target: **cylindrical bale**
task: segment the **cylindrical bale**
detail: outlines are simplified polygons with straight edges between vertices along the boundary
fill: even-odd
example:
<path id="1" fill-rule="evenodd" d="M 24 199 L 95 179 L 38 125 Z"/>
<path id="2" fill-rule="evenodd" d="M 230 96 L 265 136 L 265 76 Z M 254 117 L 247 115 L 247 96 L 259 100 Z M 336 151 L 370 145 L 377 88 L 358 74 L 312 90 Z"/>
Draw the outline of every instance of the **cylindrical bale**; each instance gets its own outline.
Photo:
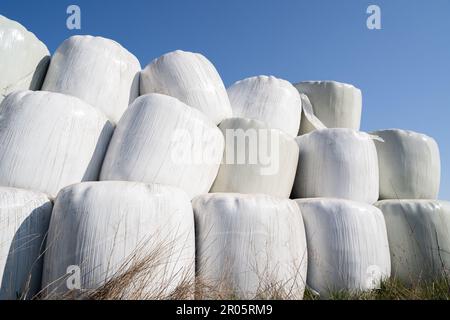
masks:
<path id="1" fill-rule="evenodd" d="M 302 103 L 300 95 L 293 85 L 287 81 L 271 76 L 258 76 L 245 79 L 237 82 L 227 89 L 234 117 L 248 118 L 262 121 L 267 123 L 271 129 L 278 129 L 292 136 L 297 136 L 300 125 L 302 110 Z"/>
<path id="2" fill-rule="evenodd" d="M 321 197 L 340 198 L 373 204 L 379 199 L 379 178 L 377 153 L 372 137 L 365 133 L 347 129 L 323 129 L 296 138 L 300 150 L 298 166 L 293 191 L 294 198 L 310 198 Z"/>
<path id="3" fill-rule="evenodd" d="M 102 111 L 112 122 L 118 122 L 123 113 L 131 102 L 139 95 L 139 73 L 141 69 L 140 64 L 136 57 L 115 41 L 101 37 L 83 36 L 76 35 L 71 37 L 63 42 L 53 55 L 43 86 L 43 90 L 51 91 L 71 95 L 81 99 Z"/>
<path id="4" fill-rule="evenodd" d="M 177 50 L 166 54 L 152 61 L 141 73 L 140 90 L 141 94 L 155 93 L 165 94 L 176 98 L 188 105 L 201 111 L 211 120 L 217 125 L 223 120 L 232 116 L 232 113 L 228 96 L 225 87 L 221 78 L 213 64 L 201 54 Z"/>
<path id="5" fill-rule="evenodd" d="M 104 299 L 158 299 L 170 297 L 177 298 L 189 298 L 175 295 L 183 292 L 192 297 L 192 292 L 185 291 L 193 288 L 195 268 L 195 240 L 194 221 L 191 203 L 187 195 L 180 189 L 167 186 L 134 182 L 106 182 L 86 182 L 67 187 L 58 194 L 50 224 L 44 261 L 43 280 L 42 285 L 44 298 L 58 298 L 72 290 L 88 297 L 100 297 Z"/>
<path id="6" fill-rule="evenodd" d="M 100 180 L 117 180 L 136 181 L 165 184 L 179 187 L 187 192 L 191 198 L 209 191 L 217 175 L 224 150 L 224 137 L 215 124 L 208 119 L 199 111 L 186 105 L 175 98 L 159 94 L 149 94 L 138 98 L 128 109 L 118 124 L 107 152 L 101 173 Z"/>
<path id="7" fill-rule="evenodd" d="M 77 98 L 61 94 L 41 91 L 18 91 L 11 94 L 2 102 L 0 110 L 0 185 L 35 190 L 55 196 L 60 189 L 68 185 L 82 181 L 96 180 L 109 142 L 113 131 L 113 126 L 104 115 L 94 108 Z"/>
<path id="8" fill-rule="evenodd" d="M 46 195 L 36 192 L 13 188 L 0 187 L 0 300 L 31 299 L 39 292 L 41 284 L 42 264 L 42 256 L 44 247 L 45 237 L 47 233 L 52 210 L 52 204 Z"/>
<path id="9" fill-rule="evenodd" d="M 294 138 L 280 130 L 268 128 L 267 124 L 256 120 L 241 118 L 231 118 L 223 121 L 219 126 L 225 137 L 225 153 L 217 177 L 210 192 L 227 192 L 251 194 L 260 193 L 287 198 L 289 198 L 294 181 L 297 167 L 299 150 Z"/>
<path id="10" fill-rule="evenodd" d="M 226 194 L 217 193 L 199 196 L 193 200 L 193 204 L 196 227 L 197 271 L 199 282 L 198 289 L 204 298 L 228 297 L 233 296 L 246 299 L 261 298 L 301 299 L 304 293 L 307 265 L 307 252 L 303 221 L 298 206 L 292 200 L 260 195 Z"/>
<path id="11" fill-rule="evenodd" d="M 406 284 L 417 285 L 426 281 L 431 281 L 449 277 L 450 263 L 450 202 L 435 200 L 384 200 L 375 204 L 383 212 L 385 217 L 391 254 L 392 268 L 392 275 Z"/>
<path id="12" fill-rule="evenodd" d="M 46 46 L 32 33 L 27 30 L 20 24 L 1 15 L 0 16 L 0 103 L 9 93 L 19 90 L 38 90 L 41 88 L 50 59 L 50 54 Z"/>
<path id="13" fill-rule="evenodd" d="M 315 116 L 320 119 L 323 124 L 329 128 L 347 128 L 356 130 L 360 129 L 361 116 L 362 110 L 362 95 L 360 90 L 352 85 L 333 81 L 305 81 L 294 85 L 300 93 L 306 94 L 312 105 Z M 304 117 L 301 124 L 299 135 L 309 133 L 315 129 L 313 125 Z"/>
<path id="14" fill-rule="evenodd" d="M 381 281 L 389 277 L 391 269 L 388 239 L 383 215 L 380 210 L 371 205 L 345 200 L 320 198 L 322 199 L 296 199 L 302 213 L 305 225 L 308 248 L 308 270 L 307 283 L 311 288 L 319 293 L 321 297 L 327 298 L 342 291 L 347 292 L 355 292 L 373 289 L 378 287 Z"/>
<path id="15" fill-rule="evenodd" d="M 440 181 L 440 155 L 438 145 L 434 139 L 423 134 L 410 131 L 395 129 L 377 131 L 372 133 L 381 137 L 385 142 L 375 142 L 378 154 L 380 175 L 380 199 L 437 199 L 439 193 Z"/>

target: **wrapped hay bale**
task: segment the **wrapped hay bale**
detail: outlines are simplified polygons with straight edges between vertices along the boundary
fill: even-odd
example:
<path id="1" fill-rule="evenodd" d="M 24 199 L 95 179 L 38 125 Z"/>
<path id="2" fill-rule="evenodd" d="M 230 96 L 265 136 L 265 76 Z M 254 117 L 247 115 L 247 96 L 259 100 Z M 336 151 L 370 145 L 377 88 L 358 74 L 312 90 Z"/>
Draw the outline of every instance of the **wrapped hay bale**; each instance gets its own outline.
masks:
<path id="1" fill-rule="evenodd" d="M 302 102 L 299 93 L 292 84 L 284 80 L 276 78 L 272 76 L 258 76 L 245 79 L 237 82 L 227 89 L 234 117 L 249 118 L 266 122 L 271 129 L 278 129 L 292 136 L 297 136 L 300 125 L 302 110 Z"/>
<path id="2" fill-rule="evenodd" d="M 306 241 L 301 213 L 294 201 L 262 195 L 224 194 L 204 194 L 194 199 L 193 203 L 196 226 L 197 270 L 199 280 L 198 289 L 207 298 L 228 298 L 232 296 L 245 299 L 262 298 L 301 299 L 304 293 L 307 264 L 307 256 Z"/>
<path id="3" fill-rule="evenodd" d="M 385 223 L 381 211 L 371 205 L 345 200 L 321 198 L 323 199 L 301 199 L 295 200 L 300 208 L 304 219 L 308 248 L 308 273 L 307 284 L 325 298 L 340 291 L 362 291 L 377 288 L 382 280 L 389 277 L 391 268 L 390 263 L 389 247 Z"/>
<path id="4" fill-rule="evenodd" d="M 379 180 L 377 152 L 373 141 L 374 137 L 367 134 L 349 129 L 323 129 L 296 138 L 300 150 L 298 166 L 292 195 L 296 198 L 311 198 L 320 197 L 341 198 L 373 204 L 379 199 Z"/>
<path id="5" fill-rule="evenodd" d="M 219 126 L 225 137 L 225 151 L 218 175 L 212 187 L 210 192 L 259 193 L 288 198 L 291 193 L 297 167 L 299 150 L 294 138 L 277 129 L 269 129 L 266 123 L 255 120 L 240 118 L 231 118 L 223 121 Z"/>
<path id="6" fill-rule="evenodd" d="M 380 199 L 437 199 L 440 185 L 440 160 L 439 147 L 434 139 L 423 134 L 402 130 L 395 129 L 377 131 L 373 133 L 381 137 L 385 142 L 376 142 L 379 163 L 380 177 Z"/>
<path id="7" fill-rule="evenodd" d="M 46 46 L 32 33 L 27 30 L 20 24 L 1 15 L 0 16 L 0 103 L 10 93 L 17 90 L 40 90 L 50 59 L 50 54 Z"/>
<path id="8" fill-rule="evenodd" d="M 130 182 L 115 182 L 110 181 L 75 184 L 62 190 L 57 197 L 50 225 L 44 262 L 43 279 L 42 285 L 45 298 L 60 298 L 71 290 L 75 290 L 86 297 L 106 299 L 159 299 L 167 297 L 182 298 L 176 295 L 192 288 L 194 278 L 195 240 L 194 221 L 191 203 L 187 195 L 181 190 L 168 186 Z"/>
<path id="9" fill-rule="evenodd" d="M 217 71 L 211 62 L 201 54 L 177 50 L 166 54 L 154 60 L 142 71 L 141 75 L 140 90 L 141 94 L 156 93 L 168 95 L 176 98 L 188 105 L 201 111 L 211 120 L 218 125 L 223 119 L 231 117 L 232 113 L 227 93 L 221 78 Z"/>
<path id="10" fill-rule="evenodd" d="M 113 130 L 112 124 L 97 110 L 77 98 L 56 93 L 44 92 L 18 91 L 9 95 L 1 104 L 0 117 L 0 185 L 34 190 L 43 192 L 53 196 L 62 188 L 70 184 L 88 180 L 97 180 L 99 173 L 100 167 Z"/>
<path id="11" fill-rule="evenodd" d="M 0 296 L 0 300 L 31 299 L 39 292 L 41 283 L 42 263 L 42 255 L 44 247 L 44 239 L 47 232 L 52 210 L 52 204 L 45 194 L 20 189 L 0 187 Z"/>
<path id="12" fill-rule="evenodd" d="M 43 85 L 43 90 L 67 94 L 80 98 L 101 111 L 113 122 L 117 122 L 130 103 L 139 95 L 139 73 L 141 69 L 138 59 L 115 41 L 100 37 L 84 36 L 77 35 L 71 37 L 63 42 L 52 57 L 49 69 Z"/>
<path id="13" fill-rule="evenodd" d="M 311 102 L 314 114 L 327 128 L 347 128 L 356 130 L 360 129 L 361 116 L 362 110 L 362 95 L 360 90 L 352 85 L 333 81 L 308 81 L 299 83 L 294 85 L 300 93 L 305 94 Z M 317 129 L 309 120 L 306 116 L 301 123 L 299 135 L 305 134 Z"/>
<path id="14" fill-rule="evenodd" d="M 117 180 L 136 181 L 165 184 L 179 187 L 187 192 L 191 198 L 209 191 L 217 175 L 224 148 L 224 138 L 217 126 L 196 109 L 191 108 L 173 97 L 159 94 L 149 94 L 138 98 L 128 109 L 117 126 L 106 155 L 101 171 L 100 180 Z"/>
<path id="15" fill-rule="evenodd" d="M 376 203 L 377 207 L 383 212 L 385 217 L 391 254 L 392 268 L 392 275 L 398 279 L 408 284 L 416 285 L 423 281 L 430 281 L 440 279 L 444 277 L 448 278 L 450 274 L 450 203 L 445 201 L 431 200 L 385 200 Z"/>

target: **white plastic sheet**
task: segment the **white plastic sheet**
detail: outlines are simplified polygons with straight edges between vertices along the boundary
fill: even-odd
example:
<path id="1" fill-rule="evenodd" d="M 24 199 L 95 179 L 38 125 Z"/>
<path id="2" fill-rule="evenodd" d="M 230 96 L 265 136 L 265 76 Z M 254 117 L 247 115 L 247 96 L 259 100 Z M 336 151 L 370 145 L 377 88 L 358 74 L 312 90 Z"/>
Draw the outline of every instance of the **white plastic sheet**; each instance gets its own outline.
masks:
<path id="1" fill-rule="evenodd" d="M 265 195 L 219 194 L 207 194 L 194 199 L 193 203 L 196 225 L 197 269 L 199 278 L 203 286 L 210 289 L 207 293 L 211 297 L 226 292 L 231 292 L 240 298 L 249 299 L 257 297 L 269 298 L 273 290 L 285 298 L 302 299 L 305 285 L 307 265 L 307 252 L 303 221 L 298 206 L 291 200 L 272 197 Z"/>
<path id="2" fill-rule="evenodd" d="M 379 177 L 377 153 L 372 137 L 366 133 L 341 128 L 339 129 L 331 129 L 317 130 L 305 135 L 296 138 L 300 151 L 298 166 L 292 195 L 297 198 L 331 197 L 348 199 L 373 204 L 379 199 Z"/>
<path id="3" fill-rule="evenodd" d="M 37 91 L 18 91 L 11 94 L 2 102 L 0 110 L 0 185 L 40 191 L 53 196 L 62 188 L 70 184 L 88 180 L 96 180 L 114 127 L 99 111 L 77 98 L 56 93 Z"/>
<path id="4" fill-rule="evenodd" d="M 380 210 L 371 205 L 345 200 L 320 198 L 322 199 L 302 199 L 296 200 L 302 213 L 305 225 L 308 248 L 308 271 L 307 284 L 325 298 L 340 291 L 357 291 L 377 288 L 381 280 L 389 277 L 391 269 L 388 239 L 383 215 Z"/>
<path id="5" fill-rule="evenodd" d="M 414 285 L 422 281 L 429 281 L 448 277 L 450 268 L 450 203 L 445 201 L 429 200 L 383 200 L 375 205 L 383 211 L 386 222 L 392 261 L 392 275 L 405 283 Z"/>
<path id="6" fill-rule="evenodd" d="M 223 121 L 219 126 L 225 137 L 225 151 L 218 175 L 212 187 L 210 192 L 230 192 L 251 194 L 252 193 L 261 193 L 280 197 L 289 198 L 294 181 L 297 167 L 299 150 L 294 138 L 276 129 L 269 129 L 266 123 L 255 120 L 240 118 L 231 118 Z"/>
<path id="7" fill-rule="evenodd" d="M 140 88 L 141 94 L 154 93 L 160 93 L 175 97 L 186 104 L 201 111 L 217 125 L 224 119 L 232 116 L 229 99 L 225 88 L 221 78 L 217 71 L 211 62 L 201 54 L 177 50 L 166 54 L 154 60 L 142 71 Z"/>
<path id="8" fill-rule="evenodd" d="M 102 168 L 100 180 L 115 180 L 138 181 L 171 185 L 179 187 L 186 191 L 191 197 L 208 192 L 217 175 L 224 150 L 224 138 L 218 127 L 199 111 L 186 105 L 173 97 L 159 94 L 149 94 L 138 98 L 128 109 L 117 126 L 106 155 Z"/>
<path id="9" fill-rule="evenodd" d="M 1 15 L 0 16 L 0 102 L 10 93 L 17 90 L 23 90 L 27 89 L 36 90 L 40 89 L 46 73 L 50 56 L 48 49 L 34 34 L 28 31 L 20 24 Z"/>
<path id="10" fill-rule="evenodd" d="M 362 110 L 362 95 L 360 90 L 349 84 L 341 83 L 334 81 L 306 81 L 294 85 L 300 93 L 307 95 L 312 105 L 314 111 L 314 115 L 328 128 L 347 128 L 356 130 L 360 129 L 361 116 Z M 308 117 L 304 117 L 301 124 L 299 135 L 305 134 L 317 129 L 308 119 Z"/>
<path id="11" fill-rule="evenodd" d="M 39 292 L 41 283 L 42 263 L 41 255 L 44 247 L 44 238 L 47 233 L 52 209 L 52 204 L 45 194 L 20 189 L 0 187 L 0 299 L 3 300 L 27 299 L 32 298 Z"/>
<path id="12" fill-rule="evenodd" d="M 292 136 L 296 137 L 299 130 L 302 111 L 302 102 L 299 93 L 292 84 L 287 81 L 271 76 L 257 76 L 238 81 L 228 88 L 227 90 L 233 112 L 233 116 L 258 120 L 265 122 L 273 129 L 279 129 Z"/>
<path id="13" fill-rule="evenodd" d="M 42 90 L 57 92 L 76 96 L 102 111 L 112 122 L 117 122 L 130 103 L 139 95 L 139 73 L 141 69 L 140 64 L 136 57 L 115 41 L 100 37 L 78 36 L 71 37 L 62 43 L 53 56 Z"/>
<path id="14" fill-rule="evenodd" d="M 142 299 L 167 297 L 181 284 L 191 285 L 194 276 L 195 242 L 194 219 L 190 200 L 184 192 L 176 188 L 160 185 L 131 182 L 90 182 L 73 185 L 62 190 L 56 200 L 50 225 L 44 262 L 43 281 L 44 297 L 57 297 L 72 289 L 90 292 L 132 270 L 131 279 L 120 288 L 115 289 L 123 291 L 123 299 Z M 68 270 L 78 270 L 79 274 L 79 288 L 76 280 L 68 274 Z M 144 262 L 145 268 L 141 269 L 136 266 Z"/>
<path id="15" fill-rule="evenodd" d="M 384 139 L 384 143 L 376 142 L 379 163 L 380 177 L 380 199 L 437 199 L 440 185 L 440 158 L 439 147 L 434 139 L 423 134 L 410 131 L 395 129 L 375 131 L 374 133 Z"/>

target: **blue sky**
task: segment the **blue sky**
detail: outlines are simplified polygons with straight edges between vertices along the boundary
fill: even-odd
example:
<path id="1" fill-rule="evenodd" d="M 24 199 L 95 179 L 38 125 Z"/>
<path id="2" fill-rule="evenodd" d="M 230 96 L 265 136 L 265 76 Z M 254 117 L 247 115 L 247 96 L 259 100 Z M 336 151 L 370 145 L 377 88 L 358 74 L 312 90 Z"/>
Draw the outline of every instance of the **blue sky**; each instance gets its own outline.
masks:
<path id="1" fill-rule="evenodd" d="M 294 82 L 305 80 L 336 80 L 354 84 L 363 91 L 363 108 L 362 131 L 389 128 L 403 128 L 425 133 L 435 138 L 440 146 L 442 166 L 441 198 L 450 201 L 450 0 L 298 0 L 294 1 L 272 0 L 145 0 L 110 1 L 102 0 L 77 1 L 51 0 L 1 0 L 0 13 L 21 23 L 36 34 L 53 52 L 63 40 L 74 34 L 86 34 L 99 35 L 116 40 L 138 57 L 143 67 L 154 58 L 169 51 L 180 49 L 203 53 L 214 63 L 227 86 L 240 79 L 259 74 L 273 75 Z M 66 29 L 66 9 L 69 4 L 80 5 L 82 13 L 82 30 L 71 30 Z M 371 4 L 379 5 L 382 13 L 382 30 L 368 30 L 366 26 L 366 9 Z"/>

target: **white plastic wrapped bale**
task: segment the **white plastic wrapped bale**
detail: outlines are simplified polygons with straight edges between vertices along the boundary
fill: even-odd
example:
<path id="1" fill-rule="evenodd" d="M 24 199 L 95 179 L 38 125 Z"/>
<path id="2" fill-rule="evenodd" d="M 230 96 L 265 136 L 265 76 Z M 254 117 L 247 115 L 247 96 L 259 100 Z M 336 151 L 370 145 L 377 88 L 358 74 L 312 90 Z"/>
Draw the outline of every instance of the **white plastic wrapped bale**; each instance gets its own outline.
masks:
<path id="1" fill-rule="evenodd" d="M 113 131 L 113 126 L 99 111 L 77 98 L 61 94 L 41 91 L 17 91 L 12 93 L 2 102 L 0 110 L 0 185 L 34 190 L 46 193 L 54 197 L 60 189 L 70 184 L 88 180 L 97 180 L 104 156 Z"/>
<path id="2" fill-rule="evenodd" d="M 385 141 L 376 143 L 379 162 L 380 178 L 380 199 L 437 199 L 440 185 L 440 158 L 439 147 L 434 139 L 423 134 L 409 131 L 395 129 L 383 130 L 372 133 L 379 136 Z"/>
<path id="3" fill-rule="evenodd" d="M 323 129 L 296 138 L 300 150 L 298 166 L 293 191 L 294 198 L 311 198 L 320 197 L 341 198 L 373 204 L 379 199 L 379 172 L 376 148 L 372 137 L 366 133 L 347 129 Z"/>
<path id="4" fill-rule="evenodd" d="M 384 213 L 388 234 L 392 264 L 392 275 L 405 283 L 415 285 L 422 281 L 429 281 L 448 277 L 450 268 L 450 202 L 435 200 L 384 200 L 375 204 Z"/>
<path id="5" fill-rule="evenodd" d="M 44 245 L 44 238 L 47 233 L 52 210 L 52 204 L 45 194 L 19 189 L 0 187 L 0 296 L 0 300 L 31 299 L 39 292 L 41 284 L 42 262 L 42 256 Z"/>
<path id="6" fill-rule="evenodd" d="M 218 175 L 212 187 L 210 192 L 229 192 L 250 194 L 255 193 L 261 193 L 280 197 L 289 198 L 294 181 L 297 167 L 299 150 L 294 138 L 276 129 L 269 129 L 265 123 L 255 120 L 240 118 L 231 118 L 223 121 L 219 126 L 225 137 L 225 151 Z"/>
<path id="7" fill-rule="evenodd" d="M 382 212 L 374 206 L 347 200 L 320 198 L 322 199 L 302 199 L 296 200 L 302 213 L 305 225 L 308 248 L 308 269 L 307 283 L 311 288 L 319 293 L 321 297 L 326 298 L 341 291 L 352 292 L 370 290 L 378 287 L 381 281 L 389 277 L 391 271 L 389 247 L 385 223 Z"/>
<path id="8" fill-rule="evenodd" d="M 299 83 L 294 85 L 300 93 L 305 94 L 309 99 L 312 105 L 315 116 L 328 128 L 347 128 L 356 130 L 360 129 L 361 116 L 362 110 L 362 95 L 360 90 L 352 85 L 333 81 L 308 81 Z M 299 135 L 308 133 L 316 129 L 308 120 L 305 116 L 301 123 Z"/>
<path id="9" fill-rule="evenodd" d="M 201 284 L 200 288 L 205 288 L 202 294 L 207 298 L 228 297 L 232 295 L 242 299 L 266 298 L 302 299 L 305 287 L 307 266 L 307 254 L 306 241 L 302 217 L 298 207 L 293 200 L 272 197 L 265 195 L 219 194 L 202 195 L 194 199 L 193 203 L 196 226 L 197 272 Z"/>
<path id="10" fill-rule="evenodd" d="M 50 54 L 46 46 L 32 33 L 27 30 L 17 22 L 0 15 L 0 103 L 10 93 L 17 90 L 40 90 L 50 59 Z"/>
<path id="11" fill-rule="evenodd" d="M 175 98 L 159 94 L 149 94 L 138 98 L 128 109 L 118 124 L 107 152 L 101 171 L 100 180 L 119 180 L 158 183 L 179 187 L 186 191 L 191 198 L 209 191 L 217 175 L 224 150 L 224 137 L 216 125 L 204 116 L 201 112 L 186 105 Z"/>
<path id="12" fill-rule="evenodd" d="M 248 118 L 258 120 L 265 122 L 273 129 L 279 129 L 290 135 L 295 137 L 299 131 L 302 111 L 302 103 L 299 93 L 292 84 L 287 81 L 271 76 L 258 76 L 245 79 L 237 82 L 227 89 L 234 117 Z"/>
<path id="13" fill-rule="evenodd" d="M 167 186 L 134 182 L 86 182 L 67 187 L 58 194 L 50 224 L 44 263 L 42 288 L 45 298 L 57 298 L 71 290 L 88 295 L 102 292 L 110 299 L 152 299 L 168 297 L 183 285 L 192 286 L 195 272 L 195 242 L 194 219 L 190 200 L 183 190 Z M 115 289 L 108 292 L 108 287 Z"/>
<path id="14" fill-rule="evenodd" d="M 141 73 L 140 94 L 157 93 L 173 96 L 188 105 L 201 111 L 216 124 L 219 124 L 223 119 L 231 117 L 232 113 L 228 96 L 224 85 L 220 76 L 212 63 L 201 54 L 176 50 L 176 51 L 168 53 L 152 61 Z"/>
<path id="15" fill-rule="evenodd" d="M 123 113 L 131 102 L 139 95 L 139 73 L 141 69 L 140 64 L 136 57 L 115 41 L 100 37 L 84 36 L 73 36 L 63 42 L 54 54 L 51 60 L 50 66 L 43 85 L 43 90 L 57 92 L 75 96 L 83 100 L 102 111 L 112 122 L 118 122 Z"/>

